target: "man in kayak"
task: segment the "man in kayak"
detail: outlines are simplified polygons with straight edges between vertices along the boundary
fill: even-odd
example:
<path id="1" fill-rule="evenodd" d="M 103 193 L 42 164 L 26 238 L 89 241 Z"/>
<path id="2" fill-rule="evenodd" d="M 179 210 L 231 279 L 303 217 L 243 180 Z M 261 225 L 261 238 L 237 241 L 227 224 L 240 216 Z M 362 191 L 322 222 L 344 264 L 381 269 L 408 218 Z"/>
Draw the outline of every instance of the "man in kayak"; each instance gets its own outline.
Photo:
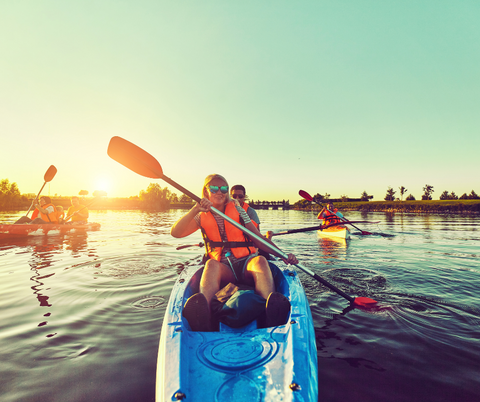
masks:
<path id="1" fill-rule="evenodd" d="M 335 208 L 332 201 L 327 201 L 327 206 L 322 209 L 317 216 L 318 219 L 323 219 L 322 225 L 328 225 L 341 222 L 341 218 L 343 218 L 343 213 L 339 212 L 337 208 Z"/>
<path id="2" fill-rule="evenodd" d="M 213 207 L 244 226 L 256 235 L 265 239 L 258 230 L 242 207 L 230 198 L 228 182 L 222 175 L 212 174 L 205 179 L 202 191 L 203 199 L 171 227 L 171 235 L 176 238 L 185 237 L 200 229 L 204 238 L 207 251 L 207 259 L 201 279 L 198 293 L 190 297 L 185 304 L 183 314 L 193 331 L 211 331 L 211 324 L 210 311 L 211 303 L 217 292 L 230 283 L 252 286 L 257 294 L 266 301 L 265 311 L 266 315 L 265 326 L 285 325 L 290 309 L 290 303 L 284 295 L 275 291 L 275 286 L 272 274 L 267 260 L 262 256 L 258 255 L 258 247 L 269 251 L 267 247 L 254 239 L 249 239 L 242 231 L 212 212 L 209 207 Z M 297 265 L 298 261 L 293 254 L 289 254 L 286 263 Z"/>
<path id="3" fill-rule="evenodd" d="M 259 230 L 260 221 L 258 217 L 257 213 L 250 205 L 245 202 L 246 192 L 244 185 L 233 185 L 230 191 L 231 198 L 238 200 L 240 205 L 246 212 L 252 221 L 252 222 L 257 228 Z"/>
<path id="4" fill-rule="evenodd" d="M 85 206 L 80 204 L 80 199 L 76 196 L 71 197 L 71 204 L 72 204 L 69 208 L 67 212 L 67 218 L 64 220 L 66 221 L 71 219 L 71 223 L 77 225 L 86 224 L 89 216 L 88 208 Z"/>
<path id="5" fill-rule="evenodd" d="M 52 203 L 51 198 L 47 196 L 42 196 L 37 204 L 35 204 L 35 209 L 32 215 L 33 220 L 25 216 L 16 221 L 15 224 L 41 224 L 58 223 L 58 213 L 56 207 Z"/>

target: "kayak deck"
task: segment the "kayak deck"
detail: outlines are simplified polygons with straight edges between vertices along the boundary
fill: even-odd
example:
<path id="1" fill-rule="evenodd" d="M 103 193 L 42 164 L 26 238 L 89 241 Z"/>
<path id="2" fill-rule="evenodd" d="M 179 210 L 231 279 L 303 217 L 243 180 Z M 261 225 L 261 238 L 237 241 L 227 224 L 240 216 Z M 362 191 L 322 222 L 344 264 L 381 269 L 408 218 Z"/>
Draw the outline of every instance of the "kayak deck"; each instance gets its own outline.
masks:
<path id="1" fill-rule="evenodd" d="M 203 268 L 193 267 L 182 272 L 175 285 L 164 318 L 158 354 L 157 368 L 156 401 L 173 401 L 183 399 L 190 401 L 316 401 L 318 392 L 317 363 L 317 355 L 313 322 L 306 295 L 296 272 L 288 269 L 282 270 L 275 265 L 271 264 L 276 284 L 276 290 L 286 295 L 291 303 L 291 312 L 287 324 L 269 328 L 257 328 L 256 320 L 240 329 L 234 329 L 220 323 L 220 331 L 212 332 L 193 332 L 181 313 L 185 301 L 192 295 L 197 292 Z"/>
<path id="2" fill-rule="evenodd" d="M 0 224 L 0 238 L 30 236 L 35 236 L 52 235 L 77 231 L 94 230 L 100 229 L 100 223 L 88 223 L 83 225 L 63 224 Z"/>
<path id="3" fill-rule="evenodd" d="M 328 236 L 341 238 L 345 239 L 349 239 L 350 237 L 350 231 L 346 226 L 338 225 L 336 226 L 332 226 L 322 230 L 318 230 L 317 232 L 319 236 Z"/>

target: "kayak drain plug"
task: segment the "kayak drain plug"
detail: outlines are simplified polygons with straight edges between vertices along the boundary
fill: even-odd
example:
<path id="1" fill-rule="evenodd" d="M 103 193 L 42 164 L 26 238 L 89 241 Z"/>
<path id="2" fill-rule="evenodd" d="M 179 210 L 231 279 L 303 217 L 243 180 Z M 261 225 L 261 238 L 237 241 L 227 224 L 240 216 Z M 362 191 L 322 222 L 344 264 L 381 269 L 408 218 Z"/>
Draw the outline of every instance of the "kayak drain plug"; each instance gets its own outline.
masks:
<path id="1" fill-rule="evenodd" d="M 184 393 L 180 392 L 176 392 L 174 396 L 175 399 L 177 400 L 181 400 L 185 399 L 186 395 Z"/>

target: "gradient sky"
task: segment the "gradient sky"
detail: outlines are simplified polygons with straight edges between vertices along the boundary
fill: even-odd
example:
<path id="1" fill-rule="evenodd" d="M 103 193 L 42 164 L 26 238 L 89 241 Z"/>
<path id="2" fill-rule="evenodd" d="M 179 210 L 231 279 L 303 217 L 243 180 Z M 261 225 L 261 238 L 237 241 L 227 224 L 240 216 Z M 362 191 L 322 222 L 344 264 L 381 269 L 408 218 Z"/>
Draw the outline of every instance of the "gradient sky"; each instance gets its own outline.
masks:
<path id="1" fill-rule="evenodd" d="M 166 175 L 198 195 L 205 175 L 220 172 L 231 184 L 244 184 L 251 199 L 299 201 L 298 190 L 358 198 L 364 190 L 381 201 L 390 185 L 396 192 L 403 185 L 419 200 L 426 184 L 434 185 L 434 200 L 446 189 L 460 195 L 473 189 L 480 194 L 479 165 L 480 129 L 480 1 L 330 1 L 119 1 L 0 1 L 0 122 L 1 144 L 0 177 L 17 183 L 22 193 L 37 193 L 42 185 L 44 173 L 52 163 L 59 172 L 42 194 L 72 196 L 83 190 L 105 190 L 111 198 L 136 195 L 154 181 L 137 175 L 106 156 L 110 137 L 120 135 L 151 153 L 161 164 Z"/>

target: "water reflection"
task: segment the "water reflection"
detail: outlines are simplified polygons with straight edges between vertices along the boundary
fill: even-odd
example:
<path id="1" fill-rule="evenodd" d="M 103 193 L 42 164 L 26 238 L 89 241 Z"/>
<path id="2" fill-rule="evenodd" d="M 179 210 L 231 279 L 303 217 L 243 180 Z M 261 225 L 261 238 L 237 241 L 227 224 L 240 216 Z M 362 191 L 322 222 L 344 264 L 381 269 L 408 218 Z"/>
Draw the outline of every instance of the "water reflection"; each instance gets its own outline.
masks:
<path id="1" fill-rule="evenodd" d="M 318 243 L 320 252 L 320 257 L 326 265 L 335 263 L 331 259 L 337 259 L 346 257 L 346 251 L 348 246 L 349 240 L 343 239 L 344 238 L 326 237 L 318 236 Z"/>

